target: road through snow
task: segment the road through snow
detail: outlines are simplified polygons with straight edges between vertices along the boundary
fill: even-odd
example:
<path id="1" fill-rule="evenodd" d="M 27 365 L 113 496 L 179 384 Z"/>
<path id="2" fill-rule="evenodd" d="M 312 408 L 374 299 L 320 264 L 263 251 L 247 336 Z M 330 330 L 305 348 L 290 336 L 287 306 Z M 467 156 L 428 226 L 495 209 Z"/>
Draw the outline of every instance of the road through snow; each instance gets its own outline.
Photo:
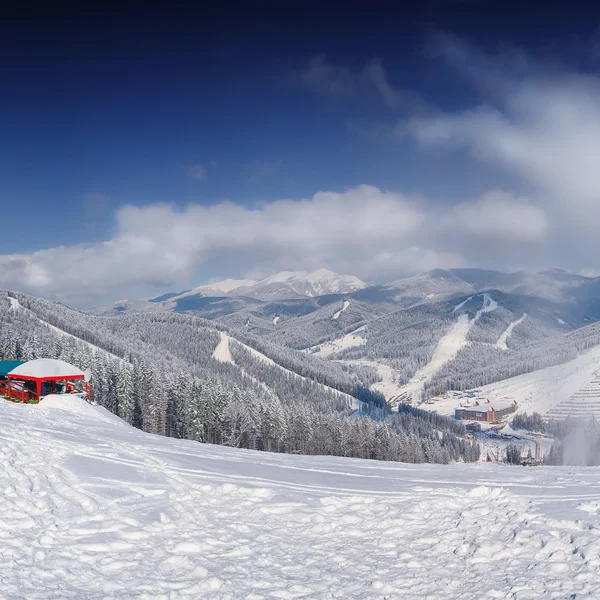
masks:
<path id="1" fill-rule="evenodd" d="M 489 465 L 410 465 L 328 457 L 304 457 L 244 451 L 158 437 L 135 430 L 103 410 L 69 397 L 50 398 L 37 407 L 0 402 L 0 597 L 14 599 L 225 599 L 306 598 L 329 599 L 455 599 L 509 598 L 519 600 L 600 598 L 600 468 L 526 468 Z"/>

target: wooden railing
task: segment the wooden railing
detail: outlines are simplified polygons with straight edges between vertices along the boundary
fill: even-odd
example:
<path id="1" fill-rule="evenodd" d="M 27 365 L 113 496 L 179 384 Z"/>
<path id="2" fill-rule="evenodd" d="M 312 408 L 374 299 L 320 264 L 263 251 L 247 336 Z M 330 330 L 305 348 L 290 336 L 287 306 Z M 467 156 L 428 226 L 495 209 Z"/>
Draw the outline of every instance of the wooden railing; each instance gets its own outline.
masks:
<path id="1" fill-rule="evenodd" d="M 37 395 L 22 384 L 18 382 L 13 382 L 11 386 L 8 382 L 0 382 L 0 395 L 10 398 L 10 399 L 25 403 L 36 403 L 40 401 Z"/>

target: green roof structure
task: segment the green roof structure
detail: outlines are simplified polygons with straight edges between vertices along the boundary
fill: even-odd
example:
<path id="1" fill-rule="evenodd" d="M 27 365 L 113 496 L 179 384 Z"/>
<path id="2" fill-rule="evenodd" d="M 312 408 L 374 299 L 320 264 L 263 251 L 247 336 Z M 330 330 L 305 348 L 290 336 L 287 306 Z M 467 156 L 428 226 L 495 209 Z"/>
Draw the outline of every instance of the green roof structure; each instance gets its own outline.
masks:
<path id="1" fill-rule="evenodd" d="M 9 372 L 21 365 L 24 364 L 24 361 L 12 360 L 5 360 L 0 362 L 0 377 L 6 378 Z"/>

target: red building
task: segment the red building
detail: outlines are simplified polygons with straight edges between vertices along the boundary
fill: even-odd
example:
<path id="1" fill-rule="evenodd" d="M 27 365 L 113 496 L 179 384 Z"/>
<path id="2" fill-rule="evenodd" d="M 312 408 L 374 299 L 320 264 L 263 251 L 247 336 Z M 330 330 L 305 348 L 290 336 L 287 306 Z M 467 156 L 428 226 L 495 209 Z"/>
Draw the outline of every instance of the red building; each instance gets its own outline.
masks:
<path id="1" fill-rule="evenodd" d="M 497 402 L 488 402 L 455 409 L 455 418 L 458 420 L 464 420 L 481 421 L 491 423 L 495 423 L 500 422 L 503 417 L 516 411 L 518 407 L 517 402 L 495 401 Z"/>

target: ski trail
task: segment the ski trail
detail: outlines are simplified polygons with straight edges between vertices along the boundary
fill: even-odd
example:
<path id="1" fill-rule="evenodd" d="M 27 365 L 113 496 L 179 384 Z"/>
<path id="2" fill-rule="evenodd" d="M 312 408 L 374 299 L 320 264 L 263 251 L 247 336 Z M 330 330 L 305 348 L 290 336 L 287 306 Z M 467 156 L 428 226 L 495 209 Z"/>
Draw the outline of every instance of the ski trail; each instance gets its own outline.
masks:
<path id="1" fill-rule="evenodd" d="M 220 332 L 221 338 L 214 351 L 212 357 L 219 362 L 228 363 L 235 365 L 230 349 L 230 341 L 232 340 L 241 346 L 255 358 L 271 366 L 283 371 L 292 377 L 311 382 L 321 388 L 334 393 L 344 398 L 348 402 L 349 406 L 355 410 L 360 409 L 364 403 L 352 396 L 323 384 L 314 381 L 298 374 L 280 365 L 265 355 L 234 338 L 232 338 L 223 332 Z M 266 387 L 264 383 L 259 381 L 237 365 L 245 376 Z"/>
<path id="2" fill-rule="evenodd" d="M 10 296 L 7 296 L 11 306 L 10 307 L 11 310 L 15 311 L 20 310 L 21 306 L 17 299 L 14 298 Z"/>
<path id="3" fill-rule="evenodd" d="M 339 319 L 340 315 L 349 307 L 350 303 L 350 302 L 346 300 L 346 301 L 343 302 L 343 304 L 342 308 L 335 313 L 332 317 L 332 320 L 336 320 Z"/>
<path id="4" fill-rule="evenodd" d="M 232 358 L 229 346 L 229 336 L 222 332 L 220 332 L 220 340 L 212 354 L 212 358 L 220 362 L 225 363 L 234 364 L 233 358 Z"/>
<path id="5" fill-rule="evenodd" d="M 461 313 L 449 332 L 440 339 L 428 364 L 417 371 L 411 379 L 403 388 L 398 400 L 406 399 L 416 403 L 420 401 L 422 392 L 426 384 L 432 380 L 435 374 L 467 344 L 466 338 L 471 327 L 478 321 L 482 314 L 491 312 L 498 307 L 498 303 L 487 293 L 482 293 L 483 301 L 481 309 L 477 311 L 473 319 L 469 320 L 468 313 Z M 466 301 L 456 306 L 455 310 L 463 305 Z"/>
<path id="6" fill-rule="evenodd" d="M 507 340 L 512 333 L 513 329 L 523 321 L 526 317 L 528 313 L 524 313 L 521 318 L 517 320 L 510 323 L 506 329 L 501 335 L 496 343 L 496 347 L 497 347 L 503 350 L 508 350 Z"/>
<path id="7" fill-rule="evenodd" d="M 366 344 L 367 340 L 358 333 L 365 330 L 366 326 L 363 325 L 355 330 L 337 339 L 322 343 L 302 351 L 306 353 L 310 353 L 314 356 L 321 358 L 325 358 L 335 353 L 345 349 L 360 346 Z"/>
<path id="8" fill-rule="evenodd" d="M 471 300 L 472 300 L 473 296 L 471 296 L 454 307 L 453 311 L 451 312 L 455 312 L 461 309 L 465 304 Z"/>

